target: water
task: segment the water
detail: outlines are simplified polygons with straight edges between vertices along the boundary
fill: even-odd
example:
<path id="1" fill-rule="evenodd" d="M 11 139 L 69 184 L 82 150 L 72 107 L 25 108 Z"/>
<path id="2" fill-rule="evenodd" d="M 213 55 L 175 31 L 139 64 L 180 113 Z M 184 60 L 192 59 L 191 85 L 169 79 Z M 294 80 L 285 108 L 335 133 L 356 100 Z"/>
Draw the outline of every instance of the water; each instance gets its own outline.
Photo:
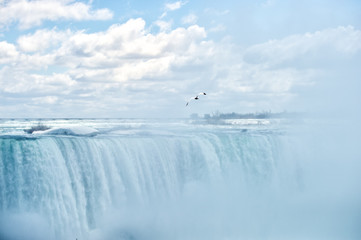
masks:
<path id="1" fill-rule="evenodd" d="M 191 239 L 360 239 L 361 201 L 359 174 L 360 164 L 356 164 L 360 153 L 348 143 L 343 148 L 338 140 L 334 142 L 322 131 L 312 132 L 302 124 L 279 119 L 265 120 L 242 120 L 212 123 L 199 120 L 177 119 L 169 120 L 122 119 L 2 119 L 0 125 L 0 239 Z M 35 125 L 39 122 L 52 128 L 86 126 L 99 130 L 95 136 L 25 134 L 23 130 Z M 329 150 L 336 145 L 341 148 L 337 151 Z"/>

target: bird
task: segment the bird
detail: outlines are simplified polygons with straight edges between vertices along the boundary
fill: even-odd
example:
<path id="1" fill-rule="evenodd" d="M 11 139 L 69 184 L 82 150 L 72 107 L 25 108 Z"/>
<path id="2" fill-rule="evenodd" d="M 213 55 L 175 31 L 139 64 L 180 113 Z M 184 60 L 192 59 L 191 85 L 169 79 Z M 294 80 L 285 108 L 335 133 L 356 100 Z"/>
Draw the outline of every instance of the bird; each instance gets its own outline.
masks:
<path id="1" fill-rule="evenodd" d="M 190 99 L 186 104 L 186 106 L 188 106 L 191 100 L 198 100 L 200 95 L 206 95 L 206 93 L 204 92 L 200 92 L 199 94 L 194 97 L 190 98 Z"/>

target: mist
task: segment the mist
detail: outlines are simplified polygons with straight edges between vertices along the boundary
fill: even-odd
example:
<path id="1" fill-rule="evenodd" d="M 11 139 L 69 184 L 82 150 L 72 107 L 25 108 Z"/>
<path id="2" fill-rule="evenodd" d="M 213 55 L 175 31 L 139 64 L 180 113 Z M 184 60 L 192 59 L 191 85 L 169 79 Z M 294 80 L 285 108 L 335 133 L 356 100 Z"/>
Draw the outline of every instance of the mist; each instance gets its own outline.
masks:
<path id="1" fill-rule="evenodd" d="M 287 131 L 287 138 L 279 147 L 280 155 L 277 159 L 276 169 L 272 176 L 265 181 L 255 185 L 253 181 L 239 182 L 239 172 L 227 171 L 222 181 L 213 182 L 201 181 L 187 183 L 179 196 L 174 199 L 156 198 L 144 205 L 130 205 L 123 209 L 117 209 L 104 219 L 104 231 L 98 234 L 108 239 L 170 239 L 359 239 L 361 235 L 360 225 L 361 221 L 361 181 L 360 177 L 361 165 L 361 130 L 360 126 L 361 114 L 357 104 L 361 102 L 359 77 L 361 73 L 358 67 L 358 62 L 347 62 L 338 61 L 321 64 L 330 68 L 336 68 L 316 80 L 315 85 L 299 92 L 296 105 L 304 113 L 302 119 L 298 119 Z M 99 239 L 94 235 L 94 239 Z"/>

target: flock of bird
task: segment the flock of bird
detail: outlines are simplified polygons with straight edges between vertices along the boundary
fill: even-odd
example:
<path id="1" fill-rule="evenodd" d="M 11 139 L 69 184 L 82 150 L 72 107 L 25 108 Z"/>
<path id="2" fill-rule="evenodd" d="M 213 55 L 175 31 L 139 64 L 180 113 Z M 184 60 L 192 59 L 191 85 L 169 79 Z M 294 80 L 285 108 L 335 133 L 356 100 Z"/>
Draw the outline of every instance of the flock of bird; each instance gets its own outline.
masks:
<path id="1" fill-rule="evenodd" d="M 190 99 L 186 104 L 186 106 L 188 106 L 191 100 L 198 100 L 201 95 L 206 95 L 206 93 L 204 92 L 202 92 L 200 93 L 194 97 L 190 98 Z"/>

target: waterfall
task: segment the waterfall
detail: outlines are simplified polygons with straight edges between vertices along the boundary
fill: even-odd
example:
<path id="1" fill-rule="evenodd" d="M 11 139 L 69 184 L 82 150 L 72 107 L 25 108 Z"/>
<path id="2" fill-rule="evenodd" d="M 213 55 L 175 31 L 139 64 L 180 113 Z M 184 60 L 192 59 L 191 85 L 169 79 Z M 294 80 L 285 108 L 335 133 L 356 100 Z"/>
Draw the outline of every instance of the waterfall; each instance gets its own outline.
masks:
<path id="1" fill-rule="evenodd" d="M 292 138 L 276 131 L 215 131 L 177 132 L 170 134 L 155 133 L 116 135 L 107 134 L 95 136 L 41 136 L 30 138 L 0 137 L 0 235 L 1 239 L 168 239 L 271 239 L 270 236 L 287 237 L 292 236 L 291 231 L 307 231 L 314 228 L 298 229 L 299 224 L 304 225 L 309 215 L 303 219 L 295 216 L 302 213 L 304 204 L 298 205 L 299 196 L 304 190 L 304 164 L 297 155 Z"/>

